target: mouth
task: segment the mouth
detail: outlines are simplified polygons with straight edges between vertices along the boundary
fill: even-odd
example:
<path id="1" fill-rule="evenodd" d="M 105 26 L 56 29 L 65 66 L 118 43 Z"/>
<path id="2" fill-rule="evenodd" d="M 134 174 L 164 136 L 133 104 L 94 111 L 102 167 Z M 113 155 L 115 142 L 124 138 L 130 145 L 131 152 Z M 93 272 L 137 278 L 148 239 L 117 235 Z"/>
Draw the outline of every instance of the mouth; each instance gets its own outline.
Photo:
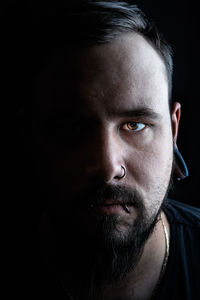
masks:
<path id="1" fill-rule="evenodd" d="M 96 213 L 107 214 L 125 214 L 123 213 L 129 214 L 131 213 L 130 209 L 130 205 L 122 202 L 114 202 L 110 200 L 107 200 L 99 204 L 91 204 L 90 209 L 90 210 L 94 210 Z"/>

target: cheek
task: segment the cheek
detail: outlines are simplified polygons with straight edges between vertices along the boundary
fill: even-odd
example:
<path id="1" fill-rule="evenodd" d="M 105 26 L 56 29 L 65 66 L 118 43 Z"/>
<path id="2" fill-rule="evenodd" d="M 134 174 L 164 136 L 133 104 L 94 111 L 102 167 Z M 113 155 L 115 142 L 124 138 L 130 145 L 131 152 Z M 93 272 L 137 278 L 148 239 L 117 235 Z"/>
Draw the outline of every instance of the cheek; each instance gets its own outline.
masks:
<path id="1" fill-rule="evenodd" d="M 147 217 L 150 219 L 151 217 L 156 215 L 166 195 L 168 188 L 171 176 L 172 164 L 172 148 L 168 146 L 168 150 L 163 147 L 148 148 L 145 152 L 139 153 L 131 163 L 129 163 L 130 176 L 129 176 L 127 184 L 136 189 L 141 195 L 143 199 Z"/>
<path id="2" fill-rule="evenodd" d="M 128 167 L 133 178 L 130 180 L 135 180 L 138 185 L 143 188 L 147 191 L 151 191 L 156 185 L 168 186 L 171 174 L 173 157 L 173 148 L 171 132 L 158 136 L 154 140 L 147 144 L 143 147 L 135 149 L 132 149 L 132 153 L 128 156 L 133 158 L 127 160 Z"/>

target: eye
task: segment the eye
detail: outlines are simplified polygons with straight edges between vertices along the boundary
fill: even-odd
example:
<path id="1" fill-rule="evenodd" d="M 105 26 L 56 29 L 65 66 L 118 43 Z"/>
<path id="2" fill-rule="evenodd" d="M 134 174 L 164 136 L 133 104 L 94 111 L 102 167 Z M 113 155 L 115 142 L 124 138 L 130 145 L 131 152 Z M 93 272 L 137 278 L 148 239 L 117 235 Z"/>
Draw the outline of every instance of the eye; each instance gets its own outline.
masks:
<path id="1" fill-rule="evenodd" d="M 143 130 L 146 126 L 146 124 L 138 122 L 128 122 L 126 123 L 122 126 L 126 129 L 136 132 Z"/>

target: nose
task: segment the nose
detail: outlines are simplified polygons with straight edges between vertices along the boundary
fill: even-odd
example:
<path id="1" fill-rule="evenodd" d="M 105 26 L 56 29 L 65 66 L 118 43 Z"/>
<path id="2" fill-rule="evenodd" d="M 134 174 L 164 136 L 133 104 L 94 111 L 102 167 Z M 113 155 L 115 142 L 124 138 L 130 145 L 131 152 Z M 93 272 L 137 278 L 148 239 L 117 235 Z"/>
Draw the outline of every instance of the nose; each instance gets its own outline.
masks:
<path id="1" fill-rule="evenodd" d="M 87 175 L 98 178 L 102 180 L 107 183 L 112 183 L 123 179 L 126 175 L 126 170 L 124 157 L 125 153 L 123 143 L 118 134 L 113 130 L 107 130 L 98 135 L 95 142 L 91 148 L 91 151 L 89 151 L 89 163 L 87 167 Z"/>

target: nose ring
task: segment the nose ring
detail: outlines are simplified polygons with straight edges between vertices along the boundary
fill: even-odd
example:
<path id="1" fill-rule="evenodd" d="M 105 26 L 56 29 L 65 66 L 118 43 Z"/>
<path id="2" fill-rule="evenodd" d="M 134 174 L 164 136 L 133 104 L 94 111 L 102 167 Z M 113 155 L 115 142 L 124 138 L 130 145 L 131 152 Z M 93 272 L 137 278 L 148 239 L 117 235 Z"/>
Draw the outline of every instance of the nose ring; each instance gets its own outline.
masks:
<path id="1" fill-rule="evenodd" d="M 121 179 L 125 177 L 126 175 L 126 170 L 124 166 L 121 166 L 122 171 L 122 175 L 118 177 Z"/>

